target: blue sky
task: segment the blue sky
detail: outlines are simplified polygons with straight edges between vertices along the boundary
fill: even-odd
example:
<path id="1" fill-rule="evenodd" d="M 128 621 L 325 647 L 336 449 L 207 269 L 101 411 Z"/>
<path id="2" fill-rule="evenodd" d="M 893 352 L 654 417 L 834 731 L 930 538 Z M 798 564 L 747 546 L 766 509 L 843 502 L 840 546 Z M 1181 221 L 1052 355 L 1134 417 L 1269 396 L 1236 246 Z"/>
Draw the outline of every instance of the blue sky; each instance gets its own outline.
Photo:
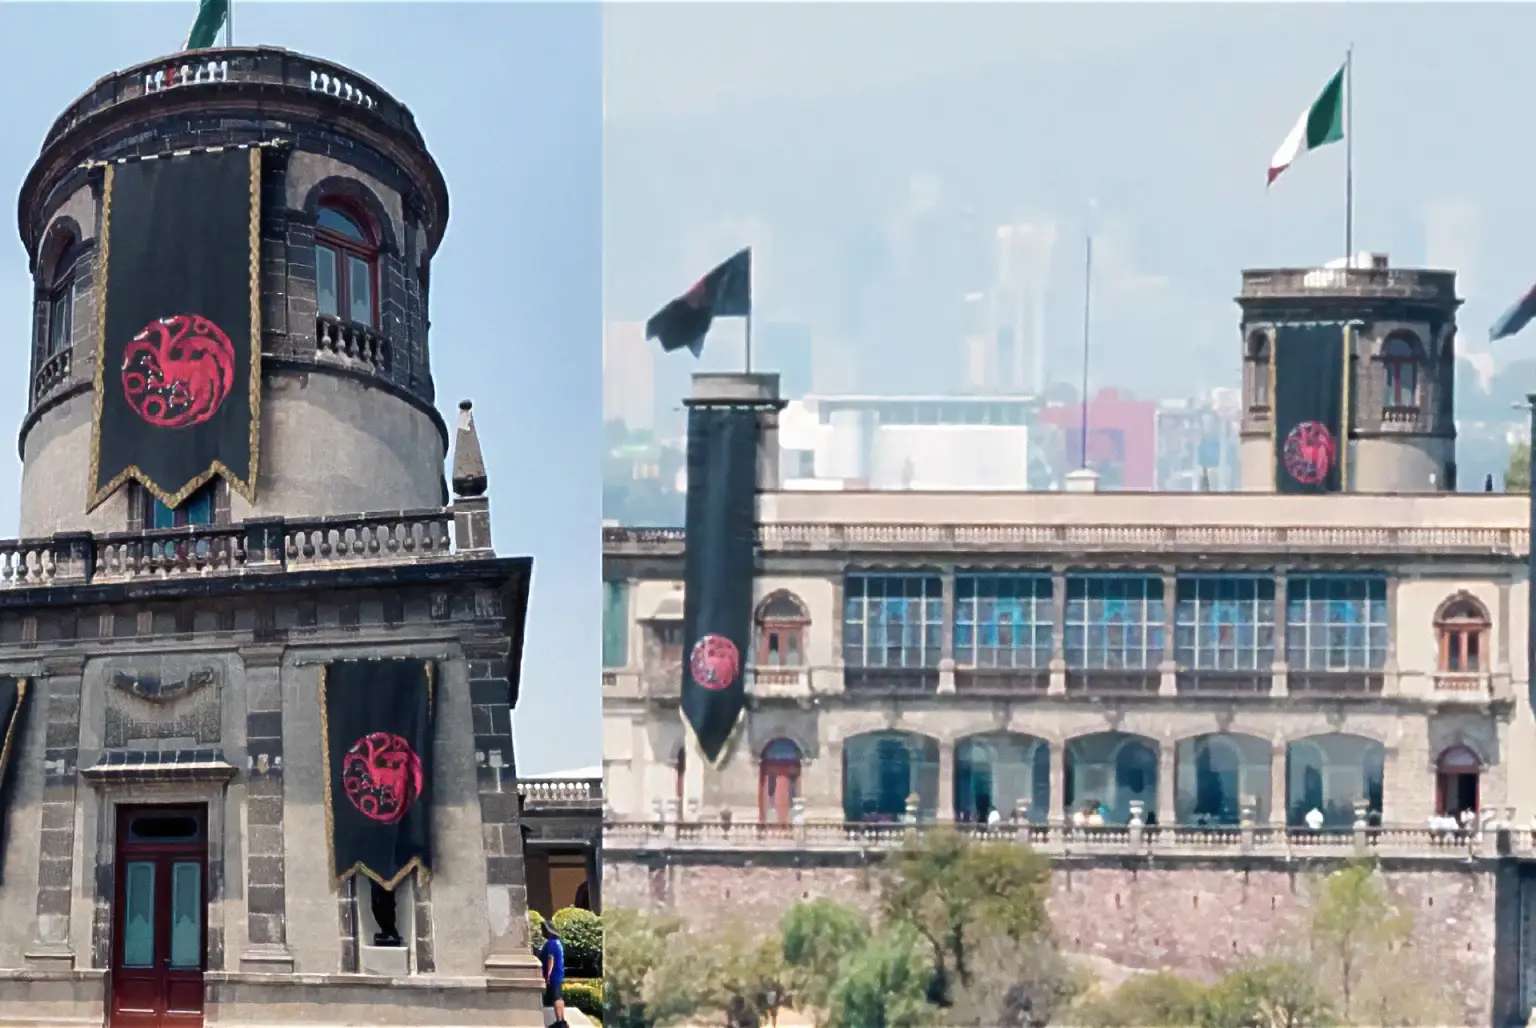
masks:
<path id="1" fill-rule="evenodd" d="M 440 407 L 451 426 L 459 399 L 472 397 L 488 467 L 495 539 L 500 553 L 534 555 L 535 573 L 521 700 L 514 719 L 519 773 L 540 773 L 601 762 L 600 702 L 601 116 L 601 28 L 599 8 L 591 4 L 235 3 L 235 43 L 277 45 L 337 61 L 373 79 L 410 107 L 449 183 L 452 216 L 432 273 L 432 355 Z M 0 110 L 0 210 L 7 211 L 0 237 L 0 313 L 12 375 L 0 396 L 0 425 L 19 426 L 24 413 L 31 296 L 26 256 L 14 230 L 14 198 L 52 119 L 99 76 L 177 50 L 191 25 L 197 4 L 189 2 L 0 4 L 0 61 L 11 84 Z M 15 528 L 20 470 L 10 441 L 11 468 L 0 476 L 0 522 Z"/>
<path id="2" fill-rule="evenodd" d="M 1240 268 L 1311 266 L 1342 256 L 1345 147 L 1307 154 L 1266 191 L 1268 159 L 1354 46 L 1356 247 L 1389 254 L 1395 265 L 1449 267 L 1459 272 L 1462 354 L 1487 353 L 1487 325 L 1536 280 L 1535 199 L 1516 139 L 1536 77 L 1527 53 L 1536 7 L 1521 4 L 1263 3 L 829 3 L 617 4 L 605 8 L 606 309 L 613 319 L 642 319 L 735 247 L 752 242 L 758 318 L 809 322 L 836 391 L 934 392 L 962 389 L 966 355 L 958 339 L 962 295 L 988 284 L 993 227 L 1021 220 L 1059 230 L 1049 261 L 1046 334 L 1052 380 L 1076 383 L 1081 357 L 1085 221 L 1095 199 L 1092 383 L 1174 398 L 1239 380 L 1238 292 Z M 1501 361 L 1536 357 L 1536 330 L 1493 351 Z"/>

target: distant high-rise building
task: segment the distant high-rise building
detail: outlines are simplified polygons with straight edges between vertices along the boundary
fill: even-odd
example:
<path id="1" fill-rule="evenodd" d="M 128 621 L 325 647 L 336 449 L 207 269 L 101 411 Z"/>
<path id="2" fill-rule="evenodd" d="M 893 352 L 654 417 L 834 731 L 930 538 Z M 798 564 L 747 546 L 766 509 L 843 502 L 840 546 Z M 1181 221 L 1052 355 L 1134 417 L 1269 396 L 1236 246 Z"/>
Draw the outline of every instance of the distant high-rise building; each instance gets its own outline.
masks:
<path id="1" fill-rule="evenodd" d="M 655 427 L 657 405 L 655 364 L 658 351 L 655 345 L 647 340 L 643 322 L 606 322 L 603 341 L 603 421 L 622 420 L 630 429 L 651 429 Z"/>
<path id="2" fill-rule="evenodd" d="M 1057 232 L 1056 226 L 1048 222 L 1026 222 L 999 226 L 996 230 L 995 272 L 990 307 L 991 326 L 987 335 L 996 345 L 995 371 L 998 377 L 992 387 L 1002 391 L 1039 394 L 1047 382 L 1046 311 Z"/>

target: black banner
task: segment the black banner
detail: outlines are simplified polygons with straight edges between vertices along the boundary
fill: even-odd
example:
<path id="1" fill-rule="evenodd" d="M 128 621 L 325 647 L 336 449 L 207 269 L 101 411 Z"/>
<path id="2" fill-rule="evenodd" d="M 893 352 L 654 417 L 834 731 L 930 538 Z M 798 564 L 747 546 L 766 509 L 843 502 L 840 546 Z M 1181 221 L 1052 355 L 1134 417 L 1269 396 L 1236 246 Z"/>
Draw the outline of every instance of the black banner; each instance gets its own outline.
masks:
<path id="1" fill-rule="evenodd" d="M 325 783 L 333 873 L 339 883 L 358 871 L 390 891 L 417 868 L 424 878 L 430 872 L 433 693 L 433 665 L 420 660 L 386 659 L 336 662 L 325 667 L 320 690 L 322 740 L 329 767 Z"/>
<path id="2" fill-rule="evenodd" d="M 10 773 L 11 764 L 15 761 L 21 746 L 21 733 L 28 690 L 27 680 L 10 677 L 0 677 L 0 869 L 4 869 L 5 831 L 13 777 Z"/>
<path id="3" fill-rule="evenodd" d="M 1343 487 L 1343 469 L 1347 442 L 1344 405 L 1346 386 L 1345 326 L 1338 324 L 1285 325 L 1278 328 L 1273 354 L 1274 367 L 1273 408 L 1276 492 L 1294 494 L 1339 492 Z"/>
<path id="4" fill-rule="evenodd" d="M 697 407 L 690 409 L 688 426 L 684 622 L 684 658 L 681 707 L 705 757 L 714 765 L 728 744 L 746 703 L 745 674 L 752 633 L 757 475 L 758 411 L 749 408 Z"/>
<path id="5" fill-rule="evenodd" d="M 174 508 L 217 474 L 243 495 L 253 500 L 259 453 L 260 367 L 259 275 L 260 149 L 253 147 L 132 161 L 106 166 L 100 251 L 104 277 L 99 304 L 95 418 L 89 508 L 94 508 L 130 478 L 138 480 L 162 502 Z"/>

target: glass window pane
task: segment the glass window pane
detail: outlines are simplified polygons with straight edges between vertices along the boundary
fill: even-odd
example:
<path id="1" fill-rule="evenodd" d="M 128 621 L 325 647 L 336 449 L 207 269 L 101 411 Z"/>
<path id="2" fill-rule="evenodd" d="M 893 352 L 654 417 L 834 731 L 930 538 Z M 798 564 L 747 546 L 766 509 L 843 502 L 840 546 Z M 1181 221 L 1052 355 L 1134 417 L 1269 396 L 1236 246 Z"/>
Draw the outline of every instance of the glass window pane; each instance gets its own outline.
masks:
<path id="1" fill-rule="evenodd" d="M 195 526 L 204 526 L 211 525 L 213 521 L 213 488 L 209 486 L 200 490 L 187 500 L 184 505 L 185 515 L 185 524 Z"/>
<path id="2" fill-rule="evenodd" d="M 172 877 L 171 944 L 171 967 L 176 968 L 194 968 L 201 965 L 202 948 L 201 941 L 202 886 L 200 865 L 195 862 L 178 862 L 173 865 Z"/>
<path id="3" fill-rule="evenodd" d="M 49 356 L 56 354 L 71 346 L 72 326 L 73 285 L 67 287 L 53 300 L 50 313 Z"/>
<path id="4" fill-rule="evenodd" d="M 348 256 L 348 278 L 349 320 L 361 324 L 374 326 L 371 270 L 368 263 L 356 257 Z"/>
<path id="5" fill-rule="evenodd" d="M 360 227 L 352 218 L 338 210 L 330 207 L 322 207 L 319 211 L 317 221 L 318 227 L 359 242 L 367 243 L 367 238 Z"/>
<path id="6" fill-rule="evenodd" d="M 321 315 L 336 317 L 340 316 L 338 284 L 337 252 L 328 247 L 318 244 L 315 249 L 316 259 L 316 281 L 318 310 Z"/>
<path id="7" fill-rule="evenodd" d="M 123 963 L 124 967 L 143 968 L 153 967 L 155 949 L 154 922 L 155 863 L 147 861 L 137 861 L 128 863 L 125 873 L 125 893 L 123 917 Z"/>

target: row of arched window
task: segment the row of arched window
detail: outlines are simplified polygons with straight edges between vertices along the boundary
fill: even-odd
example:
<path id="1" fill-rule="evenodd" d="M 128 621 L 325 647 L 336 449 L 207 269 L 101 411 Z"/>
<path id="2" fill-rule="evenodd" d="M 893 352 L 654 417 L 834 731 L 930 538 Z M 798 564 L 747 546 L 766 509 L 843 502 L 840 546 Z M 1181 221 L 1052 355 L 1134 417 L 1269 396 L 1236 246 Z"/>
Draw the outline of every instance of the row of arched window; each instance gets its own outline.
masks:
<path id="1" fill-rule="evenodd" d="M 1385 747 L 1374 739 L 1339 733 L 1303 738 L 1276 752 L 1267 740 L 1239 733 L 1213 733 L 1175 743 L 1173 807 L 1177 825 L 1235 827 L 1246 813 L 1258 822 L 1270 822 L 1273 802 L 1283 802 L 1283 821 L 1292 827 L 1305 827 L 1320 814 L 1324 828 L 1351 828 L 1360 812 L 1379 824 L 1382 803 Z M 1053 803 L 1050 748 L 1046 740 L 1023 734 L 991 731 L 962 739 L 955 745 L 952 807 L 956 821 L 980 823 L 1023 816 L 1033 823 L 1045 823 Z M 919 817 L 933 820 L 939 807 L 939 741 L 916 733 L 877 731 L 851 737 L 843 744 L 843 816 L 850 822 L 895 822 L 907 816 L 915 800 Z M 1150 824 L 1156 824 L 1160 774 L 1159 743 L 1145 737 L 1119 732 L 1104 732 L 1068 739 L 1063 753 L 1062 810 L 1069 815 L 1096 815 L 1106 824 L 1126 824 L 1137 804 Z M 773 738 L 759 751 L 759 817 L 763 823 L 788 823 L 800 792 L 804 755 L 794 740 Z M 1471 748 L 1457 743 L 1442 750 L 1436 760 L 1436 813 L 1453 817 L 1478 810 L 1483 762 Z M 1273 796 L 1272 760 L 1284 760 L 1284 796 Z M 684 798 L 685 750 L 674 756 L 678 800 Z"/>
<path id="2" fill-rule="evenodd" d="M 1448 674 L 1475 674 L 1489 671 L 1488 637 L 1491 629 L 1491 619 L 1486 607 L 1474 596 L 1461 591 L 1445 601 L 1436 613 L 1434 623 L 1437 640 L 1437 671 Z M 791 592 L 781 590 L 766 596 L 755 612 L 755 655 L 757 668 L 798 668 L 806 664 L 806 635 L 810 620 L 805 604 Z M 670 649 L 663 638 L 663 650 L 675 649 L 677 660 L 681 657 L 681 628 L 678 624 Z M 1019 645 L 1040 649 L 1039 640 L 1032 636 Z M 1032 608 L 1049 603 L 1048 590 L 1043 602 L 1039 596 L 1031 598 Z M 1229 647 L 1235 644 L 1224 642 L 1225 637 L 1218 634 L 1217 642 Z M 1050 645 L 1047 631 L 1043 649 L 1048 653 Z M 1030 621 L 1038 627 L 1042 618 Z M 1006 628 L 1015 628 L 1010 621 Z"/>
<path id="3" fill-rule="evenodd" d="M 379 258 L 381 234 L 370 215 L 348 199 L 328 196 L 318 206 L 315 233 L 315 273 L 318 313 L 372 328 L 379 328 Z M 52 357 L 72 345 L 74 306 L 82 277 L 80 263 L 84 251 L 73 231 L 57 231 L 45 247 L 41 265 L 46 271 L 38 284 L 46 296 L 43 338 L 44 348 L 41 359 Z"/>
<path id="4" fill-rule="evenodd" d="M 1426 356 L 1417 338 L 1407 334 L 1395 334 L 1386 338 L 1375 360 L 1382 365 L 1384 387 L 1383 406 L 1386 411 L 1416 409 L 1423 403 L 1420 394 L 1420 368 L 1426 361 Z M 1268 365 L 1271 359 L 1271 344 L 1268 334 L 1261 331 L 1251 334 L 1247 353 L 1253 376 L 1250 406 L 1266 409 L 1270 405 Z"/>

